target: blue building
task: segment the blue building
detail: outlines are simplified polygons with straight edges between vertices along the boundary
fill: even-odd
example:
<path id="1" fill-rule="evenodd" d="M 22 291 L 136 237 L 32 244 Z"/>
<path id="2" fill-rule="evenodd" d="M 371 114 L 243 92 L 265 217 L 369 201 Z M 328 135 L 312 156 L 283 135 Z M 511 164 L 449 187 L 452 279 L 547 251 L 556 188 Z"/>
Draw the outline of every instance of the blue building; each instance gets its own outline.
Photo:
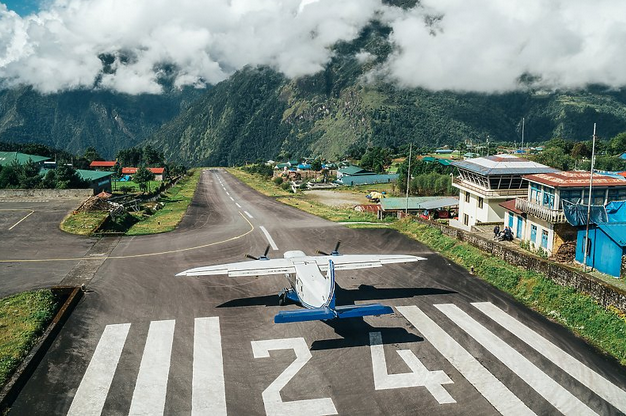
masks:
<path id="1" fill-rule="evenodd" d="M 594 268 L 601 272 L 615 277 L 619 277 L 625 274 L 623 258 L 626 254 L 626 222 L 617 222 L 613 223 L 604 223 L 589 227 L 589 242 L 587 250 L 587 266 Z M 576 261 L 583 263 L 584 259 L 585 235 L 587 231 L 583 228 L 578 230 L 576 254 Z"/>
<path id="2" fill-rule="evenodd" d="M 591 267 L 603 273 L 616 277 L 626 277 L 626 201 L 618 201 L 610 203 L 606 206 L 606 221 L 590 224 L 589 228 L 586 265 Z M 584 263 L 586 227 L 579 227 L 577 234 L 576 262 Z"/>

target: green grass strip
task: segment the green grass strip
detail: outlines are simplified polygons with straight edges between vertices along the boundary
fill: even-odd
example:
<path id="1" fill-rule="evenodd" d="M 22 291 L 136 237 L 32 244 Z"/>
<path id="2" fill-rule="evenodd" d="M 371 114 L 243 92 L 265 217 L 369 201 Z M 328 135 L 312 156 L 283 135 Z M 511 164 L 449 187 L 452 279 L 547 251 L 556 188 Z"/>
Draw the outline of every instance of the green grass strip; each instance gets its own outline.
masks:
<path id="1" fill-rule="evenodd" d="M 138 217 L 140 221 L 131 226 L 125 234 L 130 236 L 152 234 L 167 232 L 174 230 L 182 219 L 193 198 L 202 170 L 201 168 L 191 170 L 190 174 L 169 189 L 161 195 L 158 201 L 164 203 L 164 207 L 158 210 L 148 217 Z"/>
<path id="2" fill-rule="evenodd" d="M 488 254 L 475 247 L 445 235 L 438 229 L 425 224 L 404 219 L 395 223 L 394 228 L 406 235 L 423 243 L 458 264 L 468 269 L 473 266 L 476 275 L 501 290 L 510 294 L 517 300 L 568 328 L 594 346 L 616 358 L 622 365 L 626 365 L 626 316 L 615 308 L 605 308 L 588 295 L 579 292 L 572 288 L 558 285 L 541 274 L 511 265 L 499 258 Z"/>
<path id="3" fill-rule="evenodd" d="M 108 211 L 94 211 L 92 212 L 81 212 L 71 213 L 64 219 L 60 225 L 61 230 L 65 231 L 65 232 L 78 235 L 90 235 L 103 221 L 109 215 Z"/>
<path id="4" fill-rule="evenodd" d="M 57 302 L 53 293 L 49 290 L 40 290 L 38 291 L 25 292 L 8 297 L 0 299 L 0 387 L 6 383 L 11 375 L 28 353 L 53 317 L 57 309 Z"/>

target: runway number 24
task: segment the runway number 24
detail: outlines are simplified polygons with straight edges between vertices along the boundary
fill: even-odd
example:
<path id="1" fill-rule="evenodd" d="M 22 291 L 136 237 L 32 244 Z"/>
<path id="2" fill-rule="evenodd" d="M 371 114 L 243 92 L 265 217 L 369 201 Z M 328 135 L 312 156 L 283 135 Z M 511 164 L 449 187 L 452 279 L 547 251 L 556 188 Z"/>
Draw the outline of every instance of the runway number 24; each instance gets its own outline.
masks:
<path id="1" fill-rule="evenodd" d="M 294 350 L 296 358 L 262 393 L 266 414 L 270 416 L 299 414 L 314 415 L 335 415 L 337 411 L 331 398 L 324 398 L 283 402 L 281 397 L 280 392 L 287 384 L 306 364 L 313 357 L 303 337 L 257 341 L 251 341 L 254 358 L 269 358 L 271 350 Z M 400 374 L 388 374 L 383 348 L 381 332 L 371 332 L 369 336 L 375 389 L 380 390 L 421 386 L 426 387 L 429 391 L 440 404 L 456 402 L 441 385 L 452 383 L 449 377 L 442 371 L 429 371 L 410 350 L 402 350 L 396 351 L 412 371 Z"/>

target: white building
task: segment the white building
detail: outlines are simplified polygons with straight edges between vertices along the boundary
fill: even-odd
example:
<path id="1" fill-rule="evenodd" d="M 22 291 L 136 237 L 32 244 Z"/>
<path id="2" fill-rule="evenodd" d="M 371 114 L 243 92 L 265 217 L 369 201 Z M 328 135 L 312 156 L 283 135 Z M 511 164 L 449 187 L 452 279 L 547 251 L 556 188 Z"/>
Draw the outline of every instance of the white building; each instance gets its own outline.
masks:
<path id="1" fill-rule="evenodd" d="M 503 223 L 506 209 L 499 204 L 527 194 L 527 184 L 523 183 L 522 175 L 553 172 L 557 170 L 547 166 L 508 154 L 503 154 L 452 162 L 459 170 L 458 176 L 453 179 L 453 186 L 459 189 L 459 211 L 458 220 L 450 220 L 450 225 L 461 229 L 470 230 L 472 226 L 484 223 Z"/>
<path id="2" fill-rule="evenodd" d="M 589 195 L 590 172 L 582 171 L 557 172 L 527 175 L 523 177 L 526 184 L 526 194 L 502 205 L 507 210 L 504 220 L 504 225 L 512 228 L 515 237 L 528 242 L 535 248 L 541 248 L 546 251 L 549 256 L 555 253 L 563 242 L 576 240 L 576 229 L 567 223 L 563 210 L 563 201 L 587 204 Z M 612 176 L 600 175 L 596 173 L 593 178 L 593 185 L 591 201 L 592 205 L 605 205 L 609 202 L 622 200 L 626 200 L 626 180 Z"/>

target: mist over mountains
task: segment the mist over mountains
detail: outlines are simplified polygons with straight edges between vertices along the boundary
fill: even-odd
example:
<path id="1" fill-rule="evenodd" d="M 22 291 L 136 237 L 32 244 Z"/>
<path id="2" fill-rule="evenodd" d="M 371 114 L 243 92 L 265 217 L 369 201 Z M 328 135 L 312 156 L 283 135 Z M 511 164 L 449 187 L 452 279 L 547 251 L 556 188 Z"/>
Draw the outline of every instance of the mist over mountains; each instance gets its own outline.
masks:
<path id="1" fill-rule="evenodd" d="M 466 139 L 519 140 L 519 121 L 526 118 L 526 140 L 544 140 L 558 136 L 577 140 L 588 139 L 595 121 L 602 136 L 609 137 L 626 130 L 625 70 L 626 4 L 612 0 L 601 0 L 590 5 L 582 0 L 544 2 L 539 0 L 502 2 L 486 0 L 455 1 L 305 0 L 278 1 L 224 0 L 167 2 L 139 0 L 126 4 L 109 0 L 56 0 L 36 15 L 20 17 L 0 4 L 0 121 L 0 141 L 36 141 L 77 152 L 91 145 L 110 158 L 116 151 L 145 141 L 163 150 L 170 159 L 192 164 L 230 164 L 288 154 L 336 157 L 353 144 L 391 146 L 407 143 L 436 145 L 451 144 Z"/>

